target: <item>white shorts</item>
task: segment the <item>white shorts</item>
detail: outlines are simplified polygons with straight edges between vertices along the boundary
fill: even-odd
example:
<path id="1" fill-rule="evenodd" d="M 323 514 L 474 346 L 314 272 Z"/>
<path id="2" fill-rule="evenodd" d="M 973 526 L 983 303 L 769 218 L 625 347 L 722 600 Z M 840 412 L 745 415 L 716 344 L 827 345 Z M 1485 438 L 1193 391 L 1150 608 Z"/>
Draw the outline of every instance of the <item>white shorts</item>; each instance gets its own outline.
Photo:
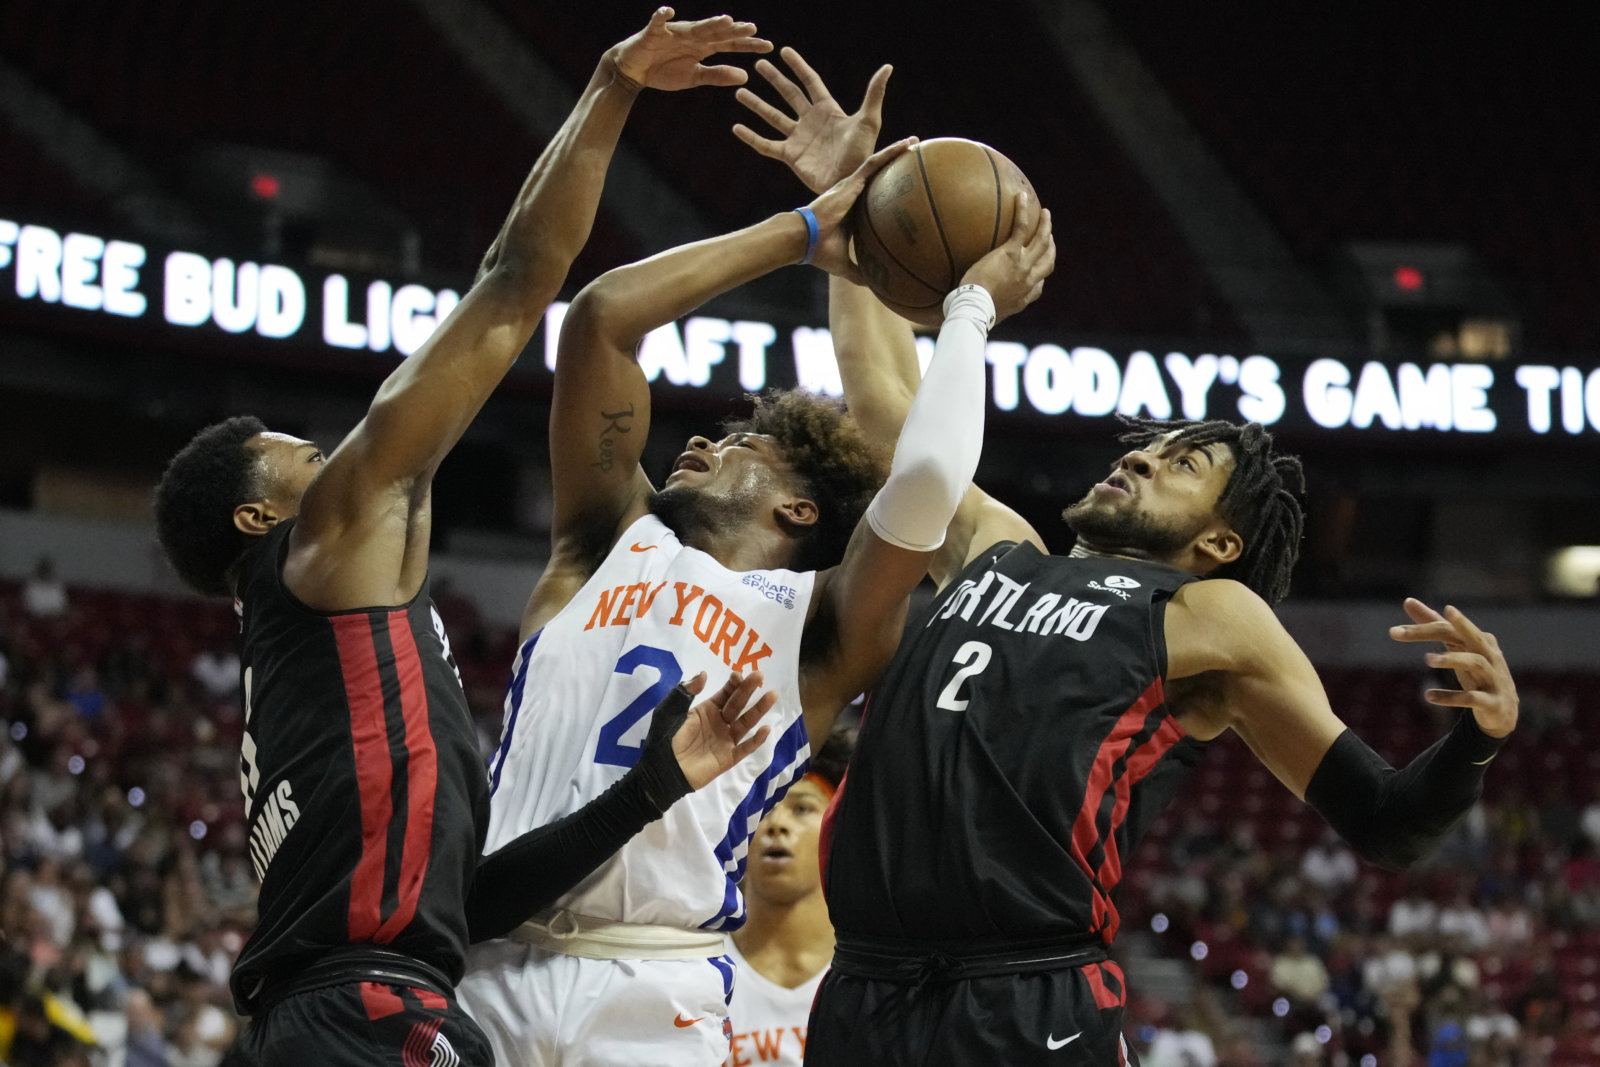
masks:
<path id="1" fill-rule="evenodd" d="M 555 953 L 517 941 L 495 940 L 472 947 L 468 955 L 465 975 L 457 990 L 460 1003 L 488 1035 L 499 1067 L 636 1067 L 647 1064 L 663 1067 L 720 1067 L 729 1053 L 729 1007 L 735 968 L 729 956 L 682 960 L 598 960 Z"/>

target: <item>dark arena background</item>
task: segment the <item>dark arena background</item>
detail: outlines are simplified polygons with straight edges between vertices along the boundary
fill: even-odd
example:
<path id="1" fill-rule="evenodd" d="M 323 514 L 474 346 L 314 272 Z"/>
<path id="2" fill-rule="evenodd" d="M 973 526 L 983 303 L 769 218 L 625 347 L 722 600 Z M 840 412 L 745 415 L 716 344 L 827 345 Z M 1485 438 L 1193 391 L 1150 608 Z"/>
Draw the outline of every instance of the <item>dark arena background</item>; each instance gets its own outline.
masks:
<path id="1" fill-rule="evenodd" d="M 1053 213 L 1060 261 L 1040 301 L 991 337 L 987 446 L 977 481 L 1024 512 L 1059 550 L 1071 542 L 1057 515 L 1118 455 L 1115 413 L 1257 419 L 1306 462 L 1306 539 L 1282 619 L 1316 663 L 1337 712 L 1394 764 L 1403 764 L 1447 726 L 1418 693 L 1430 682 L 1419 649 L 1388 641 L 1405 595 L 1460 606 L 1499 637 L 1522 693 L 1522 724 L 1489 773 L 1483 801 L 1432 860 L 1401 876 L 1359 862 L 1230 735 L 1218 740 L 1175 804 L 1126 862 L 1118 951 L 1131 985 L 1128 1038 L 1151 1064 L 1600 1065 L 1600 138 L 1600 36 L 1587 16 L 1541 5 L 1298 5 L 1147 0 L 991 0 L 983 5 L 813 0 L 730 10 L 806 56 L 850 110 L 878 63 L 893 62 L 883 137 L 958 135 L 989 142 L 1022 166 Z M 187 597 L 154 548 L 148 497 L 165 459 L 202 425 L 240 411 L 331 447 L 358 419 L 378 382 L 465 292 L 513 194 L 605 47 L 645 24 L 648 5 L 501 0 L 228 3 L 8 0 L 0 9 L 0 717 L 0 933 L 0 1060 L 16 1035 L 67 1030 L 49 1064 L 216 1065 L 235 1030 L 225 975 L 255 913 L 237 775 L 241 722 L 230 605 Z M 517 617 L 548 548 L 548 338 L 559 304 L 437 479 L 433 574 L 486 750 L 496 735 Z M 762 219 L 810 198 L 782 165 L 756 156 L 729 132 L 748 116 L 725 88 L 642 97 L 625 132 L 596 225 L 562 298 L 610 266 Z M 646 470 L 662 477 L 684 440 L 768 385 L 836 391 L 822 274 L 796 266 L 716 300 L 643 346 L 658 413 Z"/>

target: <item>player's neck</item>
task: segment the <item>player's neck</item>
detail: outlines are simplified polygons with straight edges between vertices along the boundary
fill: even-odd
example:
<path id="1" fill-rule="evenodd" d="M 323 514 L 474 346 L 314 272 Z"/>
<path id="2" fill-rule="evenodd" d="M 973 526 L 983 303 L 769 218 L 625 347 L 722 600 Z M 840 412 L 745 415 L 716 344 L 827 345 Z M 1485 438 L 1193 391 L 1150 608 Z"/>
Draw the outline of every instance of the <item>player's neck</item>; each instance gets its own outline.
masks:
<path id="1" fill-rule="evenodd" d="M 684 544 L 706 553 L 728 570 L 738 572 L 786 568 L 791 558 L 792 542 L 778 531 L 752 524 L 735 531 L 718 531 L 698 530 L 681 537 Z"/>
<path id="2" fill-rule="evenodd" d="M 770 904 L 747 897 L 748 916 L 746 924 L 733 934 L 733 939 L 741 954 L 752 968 L 769 980 L 786 988 L 794 988 L 816 976 L 831 961 L 835 941 L 824 896 L 819 889 L 791 905 Z"/>
<path id="3" fill-rule="evenodd" d="M 1073 558 L 1101 558 L 1163 563 L 1168 561 L 1155 558 L 1148 553 L 1129 548 L 1106 548 L 1088 543 L 1081 537 L 1076 540 L 1068 555 Z"/>

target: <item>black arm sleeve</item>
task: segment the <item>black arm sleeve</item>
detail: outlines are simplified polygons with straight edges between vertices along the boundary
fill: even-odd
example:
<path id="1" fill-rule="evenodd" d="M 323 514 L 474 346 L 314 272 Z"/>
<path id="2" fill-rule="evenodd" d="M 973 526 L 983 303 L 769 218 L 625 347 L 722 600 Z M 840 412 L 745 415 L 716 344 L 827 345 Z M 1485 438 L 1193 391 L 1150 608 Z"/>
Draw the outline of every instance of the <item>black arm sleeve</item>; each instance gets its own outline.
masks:
<path id="1" fill-rule="evenodd" d="M 686 717 L 691 695 L 679 685 L 657 706 L 639 762 L 606 791 L 573 814 L 523 834 L 494 853 L 480 858 L 466 902 L 469 939 L 472 943 L 503 936 L 545 908 L 593 872 L 645 826 L 659 817 L 678 799 L 692 790 L 672 750 L 672 739 Z"/>
<path id="2" fill-rule="evenodd" d="M 1304 797 L 1353 848 L 1367 860 L 1391 870 L 1405 869 L 1432 852 L 1481 795 L 1484 772 L 1504 741 L 1484 735 L 1470 712 L 1465 712 L 1452 731 L 1397 772 L 1348 728 L 1336 739 L 1310 780 Z"/>

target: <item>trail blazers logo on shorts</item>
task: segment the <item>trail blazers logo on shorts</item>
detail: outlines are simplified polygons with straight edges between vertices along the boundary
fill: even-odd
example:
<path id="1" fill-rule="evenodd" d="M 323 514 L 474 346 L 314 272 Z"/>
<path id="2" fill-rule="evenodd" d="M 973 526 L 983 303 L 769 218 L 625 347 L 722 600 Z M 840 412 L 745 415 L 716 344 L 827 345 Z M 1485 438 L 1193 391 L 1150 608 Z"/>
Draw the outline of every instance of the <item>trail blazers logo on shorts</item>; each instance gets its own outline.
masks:
<path id="1" fill-rule="evenodd" d="M 460 1067 L 460 1058 L 446 1037 L 438 1032 L 442 1019 L 435 1018 L 419 1022 L 413 1026 L 402 1050 L 402 1062 L 405 1067 Z"/>

